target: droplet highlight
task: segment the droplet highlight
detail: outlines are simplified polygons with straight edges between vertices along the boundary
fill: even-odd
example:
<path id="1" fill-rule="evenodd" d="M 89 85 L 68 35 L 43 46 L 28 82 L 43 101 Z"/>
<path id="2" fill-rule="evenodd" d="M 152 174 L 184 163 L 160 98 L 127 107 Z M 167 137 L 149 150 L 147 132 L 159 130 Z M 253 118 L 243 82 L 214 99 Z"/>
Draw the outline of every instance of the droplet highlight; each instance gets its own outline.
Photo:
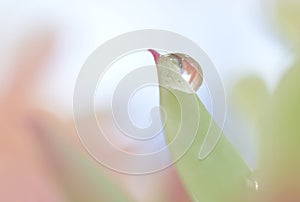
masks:
<path id="1" fill-rule="evenodd" d="M 260 185 L 258 181 L 254 176 L 254 173 L 252 173 L 250 177 L 246 179 L 246 187 L 251 190 L 254 191 L 259 191 L 260 187 Z"/>
<path id="2" fill-rule="evenodd" d="M 203 82 L 203 73 L 200 65 L 191 57 L 185 54 L 179 53 L 174 53 L 163 55 L 161 55 L 157 52 L 155 50 L 149 49 L 153 56 L 157 65 L 159 80 L 160 84 L 164 87 L 170 88 L 182 91 L 190 94 L 192 93 L 196 93 L 202 84 Z"/>

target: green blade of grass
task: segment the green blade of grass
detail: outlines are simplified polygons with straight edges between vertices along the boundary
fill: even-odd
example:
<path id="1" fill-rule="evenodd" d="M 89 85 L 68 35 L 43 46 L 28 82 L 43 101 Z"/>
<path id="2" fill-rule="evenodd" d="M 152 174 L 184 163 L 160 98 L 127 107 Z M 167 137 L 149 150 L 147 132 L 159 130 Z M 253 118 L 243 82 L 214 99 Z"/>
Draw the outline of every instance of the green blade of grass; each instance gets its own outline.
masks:
<path id="1" fill-rule="evenodd" d="M 204 159 L 199 159 L 200 150 L 205 137 L 208 132 L 212 135 L 218 136 L 222 132 L 218 125 L 213 121 L 211 116 L 197 96 L 194 94 L 188 94 L 177 90 L 167 89 L 160 86 L 160 102 L 161 106 L 164 110 L 163 116 L 165 124 L 165 134 L 168 143 L 174 142 L 174 138 L 183 138 L 174 146 L 170 147 L 171 156 L 177 156 L 178 152 L 183 150 L 184 145 L 188 145 L 187 141 L 192 138 L 195 132 L 195 123 L 198 127 L 195 138 L 186 153 L 176 162 L 176 166 L 185 185 L 191 196 L 200 201 L 209 202 L 224 202 L 247 201 L 249 194 L 253 191 L 247 182 L 251 179 L 251 173 L 243 160 L 228 141 L 225 136 L 221 136 L 216 146 L 210 154 Z M 184 137 L 188 138 L 185 141 Z M 194 105 L 195 101 L 197 106 Z"/>
<path id="2" fill-rule="evenodd" d="M 154 50 L 150 49 L 156 64 L 159 84 L 160 96 L 160 102 L 165 134 L 169 148 L 173 161 L 177 161 L 176 166 L 183 182 L 190 194 L 196 201 L 211 202 L 242 202 L 249 201 L 251 195 L 255 189 L 255 182 L 251 181 L 253 177 L 251 172 L 245 163 L 222 133 L 222 129 L 213 120 L 211 116 L 202 103 L 195 92 L 201 85 L 203 81 L 203 73 L 200 65 L 194 59 L 187 55 L 180 53 L 173 53 L 161 55 Z"/>

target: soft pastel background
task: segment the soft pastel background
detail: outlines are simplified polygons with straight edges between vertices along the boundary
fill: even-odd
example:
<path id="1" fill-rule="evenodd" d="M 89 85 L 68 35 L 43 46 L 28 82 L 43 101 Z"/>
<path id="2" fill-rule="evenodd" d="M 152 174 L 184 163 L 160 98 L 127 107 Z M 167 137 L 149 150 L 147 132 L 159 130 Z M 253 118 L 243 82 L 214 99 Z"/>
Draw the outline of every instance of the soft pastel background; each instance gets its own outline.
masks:
<path id="1" fill-rule="evenodd" d="M 187 196 L 173 168 L 160 173 L 144 177 L 126 176 L 108 171 L 90 160 L 79 144 L 72 121 L 73 90 L 79 71 L 87 57 L 104 42 L 125 32 L 149 28 L 173 31 L 189 38 L 199 45 L 210 57 L 215 64 L 224 83 L 225 89 L 229 97 L 233 87 L 241 77 L 248 75 L 256 75 L 266 82 L 266 91 L 273 92 L 283 74 L 295 60 L 293 48 L 279 30 L 279 25 L 274 7 L 276 1 L 266 0 L 223 0 L 201 1 L 129 1 L 60 1 L 56 0 L 32 1 L 1 0 L 0 5 L 0 99 L 0 201 L 76 201 L 83 201 L 87 195 L 92 195 L 90 201 L 96 200 L 98 196 L 89 193 L 97 193 L 97 190 L 84 190 L 93 185 L 84 174 L 86 170 L 80 166 L 85 164 L 70 162 L 64 164 L 64 156 L 60 157 L 60 149 L 56 149 L 56 140 L 36 137 L 31 133 L 42 133 L 39 125 L 44 125 L 43 129 L 50 133 L 67 134 L 56 137 L 66 144 L 71 144 L 75 151 L 83 155 L 82 161 L 88 161 L 95 170 L 100 170 L 113 178 L 117 185 L 123 187 L 124 192 L 136 201 L 172 201 L 177 196 L 178 200 L 187 201 Z M 228 118 L 224 131 L 252 169 L 257 165 L 257 149 L 255 131 L 244 119 L 240 119 L 239 113 L 234 106 L 234 102 L 228 99 Z M 137 120 L 142 124 L 146 119 L 135 112 L 142 107 L 138 105 L 132 108 Z M 204 92 L 200 96 L 208 106 L 209 101 Z M 157 104 L 157 99 L 150 99 L 146 105 Z M 75 179 L 86 179 L 85 184 Z M 245 127 L 246 131 L 242 135 L 238 135 Z M 67 159 L 74 154 L 65 154 Z M 74 172 L 73 166 L 79 166 Z M 68 177 L 61 179 L 68 172 Z M 76 193 L 72 198 L 69 193 Z M 130 66 L 130 60 L 125 64 Z M 67 146 L 61 146 L 62 151 Z M 148 61 L 153 60 L 149 56 Z"/>

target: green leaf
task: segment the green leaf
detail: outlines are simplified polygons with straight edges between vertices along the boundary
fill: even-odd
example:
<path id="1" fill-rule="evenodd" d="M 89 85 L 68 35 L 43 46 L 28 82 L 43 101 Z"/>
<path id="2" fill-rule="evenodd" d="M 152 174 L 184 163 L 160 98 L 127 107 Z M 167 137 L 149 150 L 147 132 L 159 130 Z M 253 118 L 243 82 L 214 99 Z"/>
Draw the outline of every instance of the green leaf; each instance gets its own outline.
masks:
<path id="1" fill-rule="evenodd" d="M 264 81 L 260 78 L 258 76 L 250 75 L 239 80 L 233 87 L 230 93 L 229 100 L 231 103 L 235 108 L 239 112 L 252 124 L 256 124 L 257 123 L 257 119 L 260 117 L 262 109 L 264 109 L 265 105 L 269 98 L 269 93 L 266 85 Z"/>
<path id="2" fill-rule="evenodd" d="M 247 187 L 247 180 L 251 179 L 251 172 L 239 155 L 223 134 L 213 151 L 204 159 L 199 159 L 199 153 L 205 137 L 209 129 L 217 135 L 222 131 L 215 122 L 210 123 L 212 119 L 211 116 L 202 103 L 197 97 L 199 111 L 195 110 L 194 106 L 189 104 L 194 99 L 195 95 L 183 93 L 179 91 L 161 88 L 161 104 L 167 116 L 165 120 L 165 130 L 167 141 L 170 142 L 174 139 L 174 136 L 191 136 L 195 122 L 190 120 L 199 118 L 198 112 L 200 114 L 199 127 L 194 140 L 192 144 L 188 150 L 176 164 L 176 166 L 184 183 L 192 196 L 196 197 L 199 201 L 214 202 L 221 202 L 244 201 L 247 194 L 249 187 Z M 175 148 L 170 148 L 173 155 L 183 148 L 178 144 Z M 178 126 L 185 125 L 183 129 L 177 135 Z M 180 101 L 181 106 L 181 110 L 178 109 Z M 180 115 L 180 111 L 186 112 Z"/>
<path id="3" fill-rule="evenodd" d="M 300 25 L 299 27 L 300 19 L 300 11 L 299 13 L 300 7 L 300 2 L 297 0 L 276 0 L 275 10 L 277 19 L 280 26 L 281 30 L 285 35 L 291 44 L 292 45 L 297 48 L 298 54 L 300 50 Z"/>
<path id="4" fill-rule="evenodd" d="M 252 193 L 251 184 L 249 188 L 249 182 L 252 178 L 251 173 L 245 163 L 233 147 L 222 133 L 222 131 L 213 120 L 211 116 L 197 96 L 193 91 L 198 89 L 190 86 L 195 83 L 200 83 L 191 79 L 186 80 L 180 73 L 203 74 L 200 70 L 200 66 L 188 56 L 181 58 L 177 57 L 184 55 L 175 53 L 162 56 L 154 55 L 157 64 L 158 78 L 160 85 L 160 102 L 164 124 L 165 133 L 169 148 L 174 161 L 181 157 L 175 164 L 183 181 L 192 198 L 199 201 L 210 202 L 224 202 L 247 201 Z M 184 63 L 192 60 L 192 64 Z M 198 75 L 191 78 L 203 77 Z"/>
<path id="5" fill-rule="evenodd" d="M 299 62 L 285 74 L 274 94 L 273 94 L 267 107 L 264 111 L 260 126 L 259 167 L 262 178 L 263 176 L 265 194 L 272 199 L 278 198 L 282 201 L 299 201 L 300 199 L 299 189 L 300 183 L 300 160 L 299 156 L 300 150 L 300 104 L 300 64 Z"/>

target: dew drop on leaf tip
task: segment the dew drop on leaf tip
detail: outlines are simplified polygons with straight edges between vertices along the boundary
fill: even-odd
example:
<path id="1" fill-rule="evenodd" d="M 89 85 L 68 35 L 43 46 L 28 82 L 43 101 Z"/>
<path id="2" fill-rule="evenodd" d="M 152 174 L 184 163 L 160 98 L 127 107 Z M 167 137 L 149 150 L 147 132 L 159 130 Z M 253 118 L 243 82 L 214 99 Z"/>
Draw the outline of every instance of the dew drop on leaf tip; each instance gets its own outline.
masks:
<path id="1" fill-rule="evenodd" d="M 197 62 L 191 57 L 185 54 L 179 53 L 171 53 L 163 55 L 159 54 L 156 50 L 150 49 L 149 50 L 153 56 L 158 69 L 158 75 L 161 85 L 168 88 L 172 88 L 178 90 L 191 94 L 192 93 L 196 93 L 199 89 L 203 82 L 203 73 L 201 67 L 198 62 Z"/>

